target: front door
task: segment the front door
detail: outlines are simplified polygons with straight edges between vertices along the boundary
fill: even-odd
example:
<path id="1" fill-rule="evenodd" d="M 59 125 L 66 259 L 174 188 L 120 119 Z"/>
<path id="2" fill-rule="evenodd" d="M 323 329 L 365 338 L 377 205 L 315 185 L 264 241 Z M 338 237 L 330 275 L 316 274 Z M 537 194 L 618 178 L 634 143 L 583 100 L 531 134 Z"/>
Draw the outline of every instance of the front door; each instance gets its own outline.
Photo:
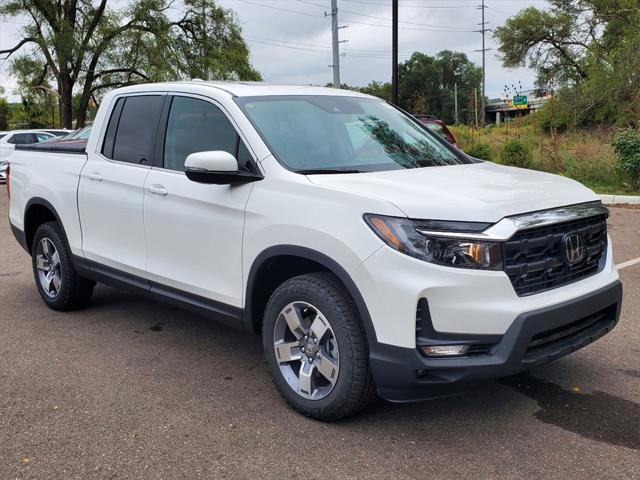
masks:
<path id="1" fill-rule="evenodd" d="M 144 213 L 148 252 L 147 271 L 149 280 L 219 303 L 240 307 L 242 302 L 242 240 L 244 225 L 244 210 L 253 184 L 233 186 L 200 184 L 190 181 L 184 174 L 185 159 L 190 153 L 223 149 L 237 157 L 241 168 L 250 169 L 256 168 L 250 155 L 235 129 L 223 111 L 211 101 L 196 97 L 174 96 L 159 132 L 166 131 L 162 145 L 157 146 L 159 166 L 152 169 L 146 179 L 144 195 Z"/>

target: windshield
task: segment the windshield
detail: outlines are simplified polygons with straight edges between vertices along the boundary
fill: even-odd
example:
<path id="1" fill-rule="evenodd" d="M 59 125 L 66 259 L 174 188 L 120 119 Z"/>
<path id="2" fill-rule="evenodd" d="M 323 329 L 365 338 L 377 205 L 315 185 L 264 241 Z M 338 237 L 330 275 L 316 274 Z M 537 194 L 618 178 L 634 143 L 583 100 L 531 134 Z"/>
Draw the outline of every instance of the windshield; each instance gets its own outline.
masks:
<path id="1" fill-rule="evenodd" d="M 235 98 L 238 103 L 257 129 L 281 164 L 293 171 L 347 171 L 352 172 L 418 168 L 469 163 L 466 159 L 459 157 L 435 138 L 429 132 L 407 116 L 389 104 L 379 99 L 337 96 L 271 96 Z"/>
<path id="2" fill-rule="evenodd" d="M 445 139 L 447 139 L 447 135 L 442 126 L 438 124 L 432 123 L 428 123 L 424 125 L 435 133 L 441 137 Z"/>

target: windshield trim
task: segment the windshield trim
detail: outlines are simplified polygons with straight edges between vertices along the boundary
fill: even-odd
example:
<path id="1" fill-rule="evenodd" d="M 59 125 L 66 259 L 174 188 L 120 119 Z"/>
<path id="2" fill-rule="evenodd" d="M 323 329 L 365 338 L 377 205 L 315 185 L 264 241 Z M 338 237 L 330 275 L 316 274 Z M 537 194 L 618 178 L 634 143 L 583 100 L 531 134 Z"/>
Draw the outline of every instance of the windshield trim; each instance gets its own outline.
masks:
<path id="1" fill-rule="evenodd" d="M 303 94 L 301 95 L 261 95 L 237 97 L 232 98 L 267 147 L 269 151 L 281 167 L 293 173 L 304 174 L 297 171 L 305 169 L 293 169 L 279 158 L 275 150 L 245 108 L 246 104 L 254 102 L 281 100 L 304 100 L 310 97 L 347 98 L 351 98 L 359 100 L 385 103 L 419 127 L 453 154 L 461 163 L 442 166 L 454 166 L 462 164 L 469 164 L 478 163 L 477 160 L 467 155 L 461 150 L 454 147 L 448 142 L 430 130 L 415 117 L 399 107 L 388 101 L 377 97 L 373 97 L 356 95 L 329 95 Z M 390 171 L 401 170 L 402 168 L 378 168 L 370 170 L 364 170 L 359 173 L 368 173 L 376 171 Z M 364 165 L 355 165 L 351 166 L 345 166 L 346 169 L 356 169 L 361 170 Z M 335 168 L 328 167 L 327 170 L 335 170 Z M 378 164 L 382 167 L 390 164 Z"/>

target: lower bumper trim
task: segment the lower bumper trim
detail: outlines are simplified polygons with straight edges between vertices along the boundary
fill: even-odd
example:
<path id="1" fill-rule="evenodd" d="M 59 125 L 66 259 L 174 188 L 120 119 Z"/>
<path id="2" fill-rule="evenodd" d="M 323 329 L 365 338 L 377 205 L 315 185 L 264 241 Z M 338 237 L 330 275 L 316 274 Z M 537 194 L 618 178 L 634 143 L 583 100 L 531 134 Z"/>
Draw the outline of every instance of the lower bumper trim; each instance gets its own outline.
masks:
<path id="1" fill-rule="evenodd" d="M 618 322 L 622 299 L 622 284 L 617 281 L 601 289 L 581 297 L 559 304 L 519 315 L 489 354 L 452 358 L 424 358 L 416 349 L 399 347 L 378 343 L 372 346 L 370 356 L 373 375 L 380 396 L 390 401 L 403 402 L 413 401 L 458 393 L 467 390 L 473 381 L 508 376 L 551 361 L 571 353 L 591 343 L 611 331 Z"/>

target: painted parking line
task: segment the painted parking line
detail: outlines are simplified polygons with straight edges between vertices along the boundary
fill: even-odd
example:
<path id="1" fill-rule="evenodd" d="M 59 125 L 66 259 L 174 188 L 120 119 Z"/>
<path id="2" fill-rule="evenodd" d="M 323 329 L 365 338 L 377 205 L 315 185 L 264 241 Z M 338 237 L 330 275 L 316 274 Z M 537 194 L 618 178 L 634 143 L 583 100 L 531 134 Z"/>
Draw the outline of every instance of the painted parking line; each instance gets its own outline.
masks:
<path id="1" fill-rule="evenodd" d="M 626 261 L 617 265 L 617 269 L 620 270 L 640 263 L 640 257 L 634 259 Z"/>

